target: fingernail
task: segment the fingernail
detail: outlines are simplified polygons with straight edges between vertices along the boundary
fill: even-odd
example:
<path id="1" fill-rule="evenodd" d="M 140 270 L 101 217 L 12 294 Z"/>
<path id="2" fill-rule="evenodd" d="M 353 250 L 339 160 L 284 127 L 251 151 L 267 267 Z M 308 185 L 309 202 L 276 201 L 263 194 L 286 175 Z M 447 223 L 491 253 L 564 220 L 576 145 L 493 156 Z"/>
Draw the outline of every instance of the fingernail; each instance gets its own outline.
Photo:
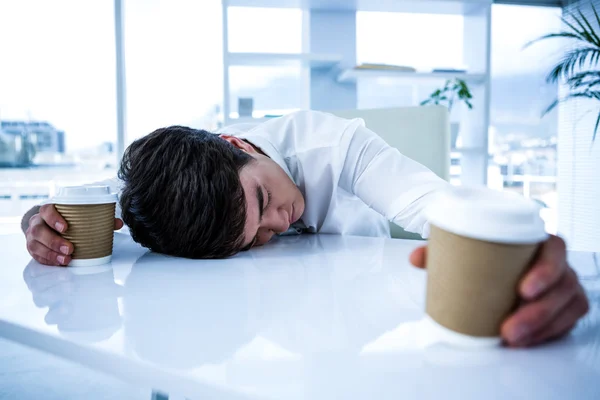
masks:
<path id="1" fill-rule="evenodd" d="M 63 256 L 58 256 L 57 259 L 60 264 L 65 264 L 65 257 Z"/>
<path id="2" fill-rule="evenodd" d="M 529 334 L 529 329 L 527 326 L 523 325 L 519 325 L 513 329 L 509 336 L 509 341 L 514 344 L 522 342 L 526 339 Z"/>
<path id="3" fill-rule="evenodd" d="M 533 282 L 529 284 L 526 288 L 526 293 L 525 293 L 527 297 L 532 298 L 537 296 L 545 289 L 545 285 L 542 281 L 538 280 L 534 280 Z"/>
<path id="4" fill-rule="evenodd" d="M 67 255 L 69 254 L 69 250 L 68 246 L 64 245 L 60 247 L 60 251 L 64 254 Z"/>
<path id="5" fill-rule="evenodd" d="M 62 232 L 64 228 L 64 224 L 60 223 L 61 222 L 56 222 L 55 225 L 56 230 L 60 232 Z"/>

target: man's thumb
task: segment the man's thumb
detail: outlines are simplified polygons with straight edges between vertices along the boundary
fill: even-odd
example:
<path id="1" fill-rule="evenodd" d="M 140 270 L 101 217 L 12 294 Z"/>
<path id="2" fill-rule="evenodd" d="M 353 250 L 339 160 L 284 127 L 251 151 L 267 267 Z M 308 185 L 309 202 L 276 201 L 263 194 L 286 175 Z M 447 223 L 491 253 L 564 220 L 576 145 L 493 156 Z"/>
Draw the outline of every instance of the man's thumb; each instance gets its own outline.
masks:
<path id="1" fill-rule="evenodd" d="M 423 246 L 416 249 L 412 252 L 409 258 L 410 262 L 416 267 L 421 268 L 425 268 L 426 264 L 427 247 Z"/>

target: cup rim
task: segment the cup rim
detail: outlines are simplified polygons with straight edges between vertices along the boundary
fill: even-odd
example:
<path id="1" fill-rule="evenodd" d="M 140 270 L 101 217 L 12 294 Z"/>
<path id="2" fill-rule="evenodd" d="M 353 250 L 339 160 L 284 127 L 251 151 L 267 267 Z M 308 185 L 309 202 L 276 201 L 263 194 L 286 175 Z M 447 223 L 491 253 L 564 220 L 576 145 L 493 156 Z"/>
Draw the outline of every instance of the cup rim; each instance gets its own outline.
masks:
<path id="1" fill-rule="evenodd" d="M 118 197 L 116 193 L 111 193 L 109 185 L 81 185 L 79 186 L 67 186 L 60 188 L 57 194 L 53 197 L 45 202 L 45 204 L 72 205 L 109 204 L 118 202 Z"/>

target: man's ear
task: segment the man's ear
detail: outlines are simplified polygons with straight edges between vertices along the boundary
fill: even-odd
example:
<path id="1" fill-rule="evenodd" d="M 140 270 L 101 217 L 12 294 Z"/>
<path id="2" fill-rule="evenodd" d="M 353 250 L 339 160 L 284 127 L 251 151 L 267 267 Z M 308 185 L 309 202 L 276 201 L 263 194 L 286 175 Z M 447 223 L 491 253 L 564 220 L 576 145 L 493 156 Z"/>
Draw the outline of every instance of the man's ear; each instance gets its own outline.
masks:
<path id="1" fill-rule="evenodd" d="M 235 147 L 249 154 L 252 154 L 257 152 L 255 148 L 251 145 L 245 141 L 239 138 L 233 136 L 222 134 L 219 137 L 233 145 Z"/>

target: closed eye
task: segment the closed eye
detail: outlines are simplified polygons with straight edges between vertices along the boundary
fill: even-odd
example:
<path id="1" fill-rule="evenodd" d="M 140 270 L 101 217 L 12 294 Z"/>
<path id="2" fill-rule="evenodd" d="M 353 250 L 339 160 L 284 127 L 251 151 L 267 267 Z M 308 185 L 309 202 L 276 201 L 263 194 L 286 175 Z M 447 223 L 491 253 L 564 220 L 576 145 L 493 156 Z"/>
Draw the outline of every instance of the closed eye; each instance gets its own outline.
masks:
<path id="1" fill-rule="evenodd" d="M 267 203 L 265 209 L 266 210 L 269 206 L 271 202 L 272 197 L 271 192 L 267 189 L 266 188 L 267 194 Z"/>
<path id="2" fill-rule="evenodd" d="M 265 189 L 267 195 L 266 198 L 266 204 L 265 201 L 265 196 L 264 196 L 262 187 L 258 186 L 256 188 L 256 195 L 259 208 L 259 223 L 261 222 L 263 217 L 264 213 L 269 206 L 271 202 L 271 197 L 272 199 L 271 192 L 267 189 Z"/>
<path id="3" fill-rule="evenodd" d="M 256 194 L 259 210 L 259 227 L 262 220 L 264 213 L 269 206 L 271 202 L 272 197 L 271 192 L 267 189 L 265 189 L 267 196 L 266 203 L 265 205 L 265 200 L 263 192 L 263 188 L 257 184 L 256 189 Z M 258 239 L 258 230 L 252 241 L 247 245 L 242 248 L 241 251 L 246 251 L 253 247 L 257 243 Z"/>

